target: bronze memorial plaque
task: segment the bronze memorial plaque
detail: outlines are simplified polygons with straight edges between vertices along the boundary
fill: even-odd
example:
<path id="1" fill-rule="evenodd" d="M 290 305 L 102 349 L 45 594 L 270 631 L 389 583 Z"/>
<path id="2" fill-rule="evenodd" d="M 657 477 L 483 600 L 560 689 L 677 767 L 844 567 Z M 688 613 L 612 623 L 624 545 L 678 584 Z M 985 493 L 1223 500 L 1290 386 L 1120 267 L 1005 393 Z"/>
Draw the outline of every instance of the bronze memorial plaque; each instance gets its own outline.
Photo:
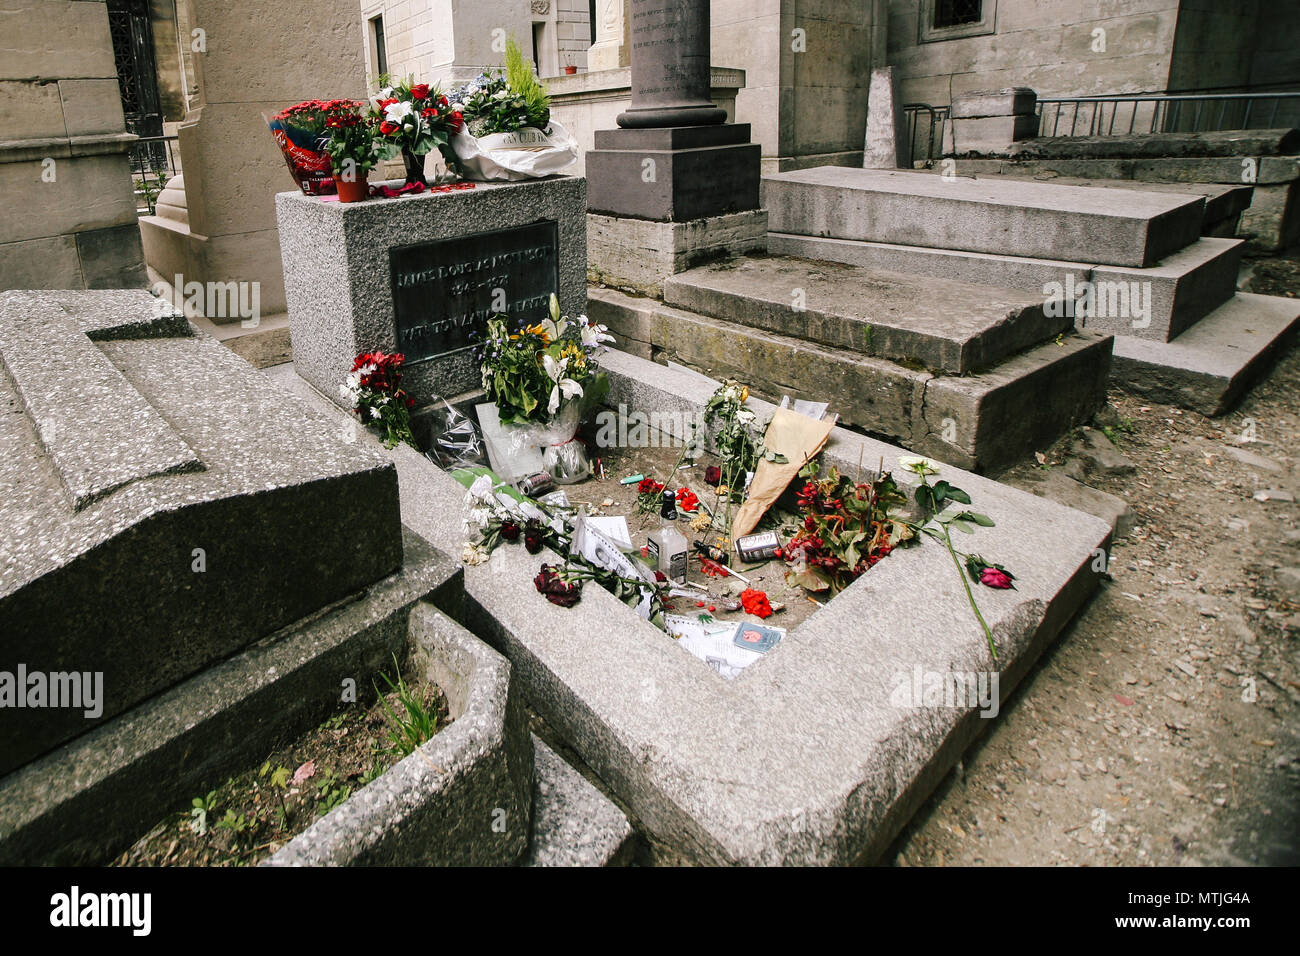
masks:
<path id="1" fill-rule="evenodd" d="M 471 346 L 470 333 L 482 327 L 488 318 L 504 312 L 514 324 L 521 321 L 534 322 L 548 316 L 549 296 L 558 292 L 558 227 L 556 221 L 542 221 L 529 225 L 396 247 L 390 250 L 392 285 L 397 350 L 405 354 L 407 363 L 417 362 Z"/>

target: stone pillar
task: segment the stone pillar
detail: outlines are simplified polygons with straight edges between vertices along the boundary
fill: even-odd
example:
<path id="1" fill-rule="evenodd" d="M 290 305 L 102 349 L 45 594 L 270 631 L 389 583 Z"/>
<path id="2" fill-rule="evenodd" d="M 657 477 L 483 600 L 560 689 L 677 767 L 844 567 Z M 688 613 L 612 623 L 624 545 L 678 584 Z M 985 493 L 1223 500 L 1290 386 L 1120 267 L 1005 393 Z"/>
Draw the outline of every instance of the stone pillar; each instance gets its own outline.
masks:
<path id="1" fill-rule="evenodd" d="M 596 0 L 596 42 L 588 49 L 588 72 L 624 68 L 630 66 L 630 52 L 629 29 L 631 19 L 628 13 L 628 0 Z"/>
<path id="2" fill-rule="evenodd" d="M 360 17 L 354 0 L 315 0 L 308 18 L 298 6 L 270 0 L 252 0 L 236 5 L 220 0 L 185 0 L 190 28 L 201 30 L 202 48 L 194 53 L 199 100 L 179 128 L 187 221 L 159 215 L 140 220 L 147 260 L 169 283 L 179 273 L 189 282 L 258 283 L 261 317 L 285 311 L 284 285 L 274 204 L 274 194 L 292 186 L 292 178 L 262 116 L 306 99 L 365 98 L 366 84 Z M 242 316 L 207 316 L 218 323 L 237 321 Z"/>
<path id="3" fill-rule="evenodd" d="M 766 213 L 759 208 L 760 146 L 750 143 L 749 124 L 725 124 L 726 113 L 710 100 L 710 56 L 708 0 L 631 0 L 631 105 L 616 119 L 620 129 L 595 131 L 595 148 L 587 153 L 588 201 L 588 265 L 592 278 L 653 293 L 661 291 L 664 278 L 722 254 L 766 248 Z"/>
<path id="4" fill-rule="evenodd" d="M 908 137 L 908 124 L 903 109 L 892 66 L 872 70 L 868 107 L 868 117 L 863 162 L 863 168 L 887 169 L 912 167 L 911 144 Z"/>
<path id="5" fill-rule="evenodd" d="M 630 33 L 635 54 L 631 61 L 632 99 L 631 107 L 617 118 L 618 126 L 631 129 L 722 124 L 727 117 L 710 99 L 710 48 L 708 0 L 632 0 Z"/>

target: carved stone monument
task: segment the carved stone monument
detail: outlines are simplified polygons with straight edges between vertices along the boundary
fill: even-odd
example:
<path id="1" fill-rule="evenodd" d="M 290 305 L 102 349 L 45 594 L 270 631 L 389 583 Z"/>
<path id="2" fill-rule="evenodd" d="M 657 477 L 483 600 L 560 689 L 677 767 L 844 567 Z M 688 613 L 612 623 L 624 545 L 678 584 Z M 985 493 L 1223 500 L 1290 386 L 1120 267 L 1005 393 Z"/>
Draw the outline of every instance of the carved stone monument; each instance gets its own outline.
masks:
<path id="1" fill-rule="evenodd" d="M 555 292 L 566 315 L 582 314 L 586 306 L 584 180 L 557 175 L 542 180 L 508 183 L 477 183 L 465 190 L 344 204 L 289 191 L 276 197 L 294 363 L 299 375 L 332 400 L 340 402 L 339 389 L 357 354 L 369 351 L 402 352 L 406 357 L 403 385 L 420 405 L 470 392 L 481 386 L 471 336 L 492 314 L 505 313 L 518 320 L 539 321 L 548 314 L 549 296 Z"/>
<path id="2" fill-rule="evenodd" d="M 751 143 L 748 124 L 726 124 L 726 113 L 710 100 L 709 4 L 703 0 L 633 0 L 629 3 L 632 88 L 631 106 L 617 118 L 620 129 L 596 131 L 595 148 L 587 153 L 589 232 L 588 262 L 593 278 L 658 293 L 664 278 L 711 257 L 763 248 L 767 220 L 759 205 L 760 147 Z"/>

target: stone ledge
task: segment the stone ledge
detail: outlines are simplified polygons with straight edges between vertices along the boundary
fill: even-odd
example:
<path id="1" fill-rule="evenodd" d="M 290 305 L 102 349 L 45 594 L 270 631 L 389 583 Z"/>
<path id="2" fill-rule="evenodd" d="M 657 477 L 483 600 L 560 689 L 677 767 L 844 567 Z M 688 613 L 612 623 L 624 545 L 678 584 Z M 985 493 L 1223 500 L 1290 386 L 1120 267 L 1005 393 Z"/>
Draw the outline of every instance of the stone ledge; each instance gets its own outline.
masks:
<path id="1" fill-rule="evenodd" d="M 462 586 L 459 566 L 407 531 L 404 568 L 370 588 L 360 600 L 345 601 L 303 621 L 168 690 L 42 758 L 0 779 L 0 863 L 7 865 L 98 865 L 110 860 L 168 812 L 181 809 L 194 793 L 209 789 L 263 756 L 275 740 L 290 738 L 317 725 L 337 704 L 341 679 L 386 668 L 406 640 L 406 617 L 413 602 L 431 593 L 450 606 Z"/>
<path id="2" fill-rule="evenodd" d="M 139 138 L 136 134 L 122 132 L 117 133 L 25 140 L 12 140 L 0 142 L 0 164 L 22 162 L 40 161 L 47 158 L 62 159 L 78 158 L 109 154 L 125 154 Z"/>
<path id="3" fill-rule="evenodd" d="M 534 734 L 535 772 L 533 834 L 526 865 L 535 867 L 618 866 L 627 862 L 634 844 L 634 831 L 626 816 L 617 806 Z"/>
<path id="4" fill-rule="evenodd" d="M 398 865 L 496 865 L 516 863 L 527 848 L 532 819 L 534 764 L 526 712 L 519 693 L 514 691 L 510 663 L 430 604 L 420 603 L 410 611 L 409 630 L 430 677 L 446 694 L 453 720 L 449 726 L 287 844 L 263 865 L 277 866 Z"/>

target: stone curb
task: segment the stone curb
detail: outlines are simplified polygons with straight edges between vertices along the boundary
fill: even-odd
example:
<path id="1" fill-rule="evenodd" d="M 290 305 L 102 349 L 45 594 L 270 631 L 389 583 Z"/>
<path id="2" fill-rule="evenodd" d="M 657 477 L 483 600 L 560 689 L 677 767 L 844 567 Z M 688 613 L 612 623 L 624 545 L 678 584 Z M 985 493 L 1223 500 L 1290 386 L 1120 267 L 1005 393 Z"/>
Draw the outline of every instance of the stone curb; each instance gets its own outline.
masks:
<path id="1" fill-rule="evenodd" d="M 272 866 L 371 865 L 495 865 L 516 863 L 527 849 L 532 822 L 533 780 L 533 748 L 520 695 L 511 692 L 511 667 L 509 662 L 429 603 L 416 605 L 410 616 L 410 634 L 429 676 L 447 695 L 453 720 L 450 726 L 315 823 L 263 864 Z"/>

